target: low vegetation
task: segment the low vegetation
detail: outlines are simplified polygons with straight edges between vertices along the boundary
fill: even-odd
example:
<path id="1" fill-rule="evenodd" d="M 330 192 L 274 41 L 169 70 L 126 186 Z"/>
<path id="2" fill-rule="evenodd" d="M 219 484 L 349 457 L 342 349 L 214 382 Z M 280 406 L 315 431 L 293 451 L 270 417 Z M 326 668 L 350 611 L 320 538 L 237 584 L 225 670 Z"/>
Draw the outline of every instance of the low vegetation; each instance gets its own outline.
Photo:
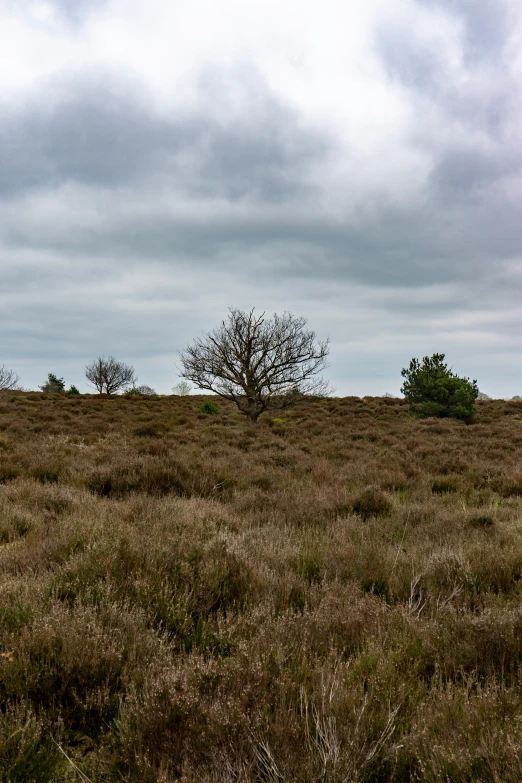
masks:
<path id="1" fill-rule="evenodd" d="M 253 428 L 232 402 L 220 400 L 219 415 L 207 415 L 202 396 L 73 396 L 13 391 L 0 396 L 0 780 L 11 783 L 95 782 L 183 783 L 371 783 L 397 782 L 514 783 L 522 780 L 522 470 L 522 402 L 478 401 L 475 423 L 413 416 L 406 401 L 391 398 L 301 399 L 280 418 L 262 417 Z"/>

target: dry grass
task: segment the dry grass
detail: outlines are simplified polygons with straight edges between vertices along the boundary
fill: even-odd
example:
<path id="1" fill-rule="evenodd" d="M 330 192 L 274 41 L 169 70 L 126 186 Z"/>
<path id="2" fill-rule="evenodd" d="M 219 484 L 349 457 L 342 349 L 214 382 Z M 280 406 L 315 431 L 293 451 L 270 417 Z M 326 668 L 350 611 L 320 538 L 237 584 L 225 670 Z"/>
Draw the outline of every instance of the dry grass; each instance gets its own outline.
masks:
<path id="1" fill-rule="evenodd" d="M 201 398 L 81 397 L 10 392 L 0 397 L 0 776 L 4 783 L 71 781 L 162 783 L 343 783 L 398 782 L 513 783 L 522 779 L 522 403 L 479 402 L 477 424 L 412 418 L 402 400 L 368 398 L 306 401 L 279 419 L 250 427 L 231 406 L 220 402 L 220 415 L 204 415 Z"/>

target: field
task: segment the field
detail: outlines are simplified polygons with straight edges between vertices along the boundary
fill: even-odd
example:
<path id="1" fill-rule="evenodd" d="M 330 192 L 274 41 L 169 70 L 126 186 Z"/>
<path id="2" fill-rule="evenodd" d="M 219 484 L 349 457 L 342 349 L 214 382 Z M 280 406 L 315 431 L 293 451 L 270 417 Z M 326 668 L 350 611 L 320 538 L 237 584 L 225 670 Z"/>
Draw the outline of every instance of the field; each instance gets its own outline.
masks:
<path id="1" fill-rule="evenodd" d="M 19 392 L 0 397 L 0 780 L 4 783 L 50 783 L 54 781 L 153 783 L 380 783 L 389 782 L 520 783 L 522 775 L 522 402 L 480 401 L 476 423 L 413 418 L 401 399 L 354 398 L 305 401 L 273 420 L 267 414 L 253 427 L 231 406 L 220 402 L 220 415 L 202 414 L 203 397 L 71 397 Z"/>

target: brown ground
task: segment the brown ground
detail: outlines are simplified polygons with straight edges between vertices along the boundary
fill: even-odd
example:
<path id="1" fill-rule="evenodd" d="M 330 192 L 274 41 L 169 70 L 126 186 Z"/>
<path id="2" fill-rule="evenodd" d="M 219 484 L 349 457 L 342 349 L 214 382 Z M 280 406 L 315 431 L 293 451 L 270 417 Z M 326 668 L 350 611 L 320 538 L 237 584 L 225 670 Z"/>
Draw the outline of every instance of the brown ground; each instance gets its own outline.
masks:
<path id="1" fill-rule="evenodd" d="M 479 402 L 477 423 L 413 419 L 403 401 L 368 397 L 303 402 L 274 422 L 265 414 L 257 427 L 248 426 L 234 408 L 220 401 L 221 415 L 201 414 L 202 397 L 69 397 L 36 393 L 7 393 L 0 397 L 0 778 L 3 783 L 70 781 L 233 783 L 368 783 L 389 781 L 509 783 L 522 780 L 522 403 Z"/>

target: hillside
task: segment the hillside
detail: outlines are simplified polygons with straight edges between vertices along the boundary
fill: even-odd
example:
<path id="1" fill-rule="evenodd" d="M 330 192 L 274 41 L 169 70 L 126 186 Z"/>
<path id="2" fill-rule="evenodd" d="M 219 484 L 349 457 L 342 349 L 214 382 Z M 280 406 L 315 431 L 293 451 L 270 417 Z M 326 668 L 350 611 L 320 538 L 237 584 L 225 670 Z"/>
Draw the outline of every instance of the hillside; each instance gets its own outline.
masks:
<path id="1" fill-rule="evenodd" d="M 0 780 L 11 783 L 64 781 L 252 783 L 363 783 L 391 781 L 509 783 L 522 780 L 522 462 L 522 402 L 479 401 L 477 423 L 413 418 L 401 399 L 353 398 L 306 401 L 273 421 L 265 414 L 256 428 L 248 425 L 232 406 L 219 401 L 220 416 L 201 413 L 202 397 L 75 397 L 13 392 L 0 397 Z"/>

